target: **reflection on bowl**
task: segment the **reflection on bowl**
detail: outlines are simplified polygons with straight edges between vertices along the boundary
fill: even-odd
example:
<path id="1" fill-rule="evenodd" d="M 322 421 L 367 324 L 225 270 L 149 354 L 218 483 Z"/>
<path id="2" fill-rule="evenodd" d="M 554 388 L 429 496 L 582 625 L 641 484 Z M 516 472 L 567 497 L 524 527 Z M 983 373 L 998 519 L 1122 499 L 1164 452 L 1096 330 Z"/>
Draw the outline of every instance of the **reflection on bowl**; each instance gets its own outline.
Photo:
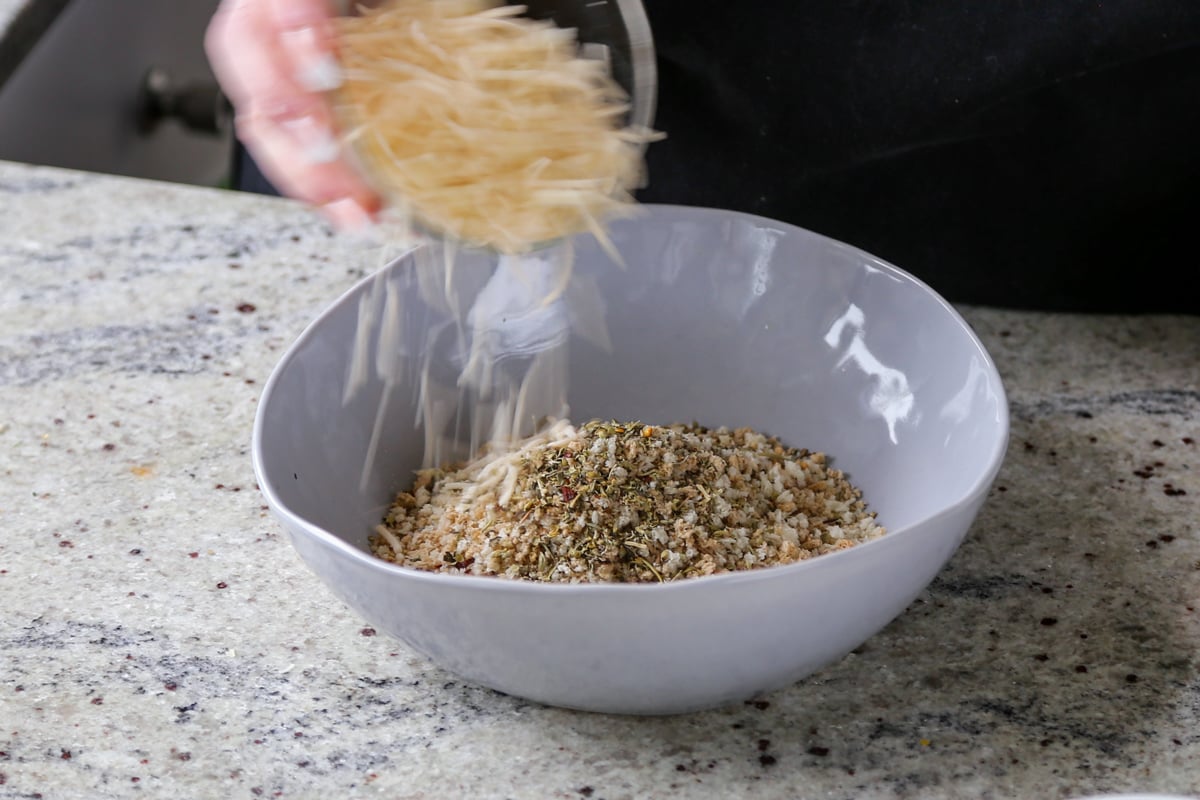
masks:
<path id="1" fill-rule="evenodd" d="M 958 313 L 921 282 L 861 251 L 805 230 L 750 215 L 707 209 L 649 206 L 636 218 L 614 224 L 611 236 L 626 265 L 619 269 L 589 237 L 578 240 L 574 286 L 585 286 L 594 314 L 572 314 L 568 295 L 555 346 L 569 367 L 565 400 L 576 422 L 598 417 L 755 428 L 794 446 L 823 451 L 859 486 L 889 534 L 873 542 L 792 565 L 649 585 L 562 585 L 418 572 L 376 560 L 365 548 L 388 503 L 421 463 L 427 441 L 465 436 L 472 422 L 419 414 L 418 375 L 461 375 L 461 348 L 442 345 L 451 313 L 418 285 L 419 257 L 405 255 L 340 298 L 309 327 L 281 360 L 264 390 L 254 429 L 253 455 L 260 487 L 300 555 L 329 588 L 379 630 L 395 636 L 450 671 L 497 690 L 553 705 L 618 713 L 671 713 L 729 704 L 787 685 L 843 656 L 901 613 L 958 548 L 1000 466 L 1008 439 L 1008 412 L 1001 381 L 988 355 Z M 366 369 L 355 392 L 342 398 L 357 329 L 374 296 L 387 296 L 396 313 L 364 316 L 375 369 Z M 399 347 L 378 333 L 387 325 L 404 325 L 406 347 Z M 530 322 L 498 315 L 488 334 Z M 486 275 L 475 280 L 474 296 L 488 297 Z M 382 425 L 376 448 L 371 445 L 377 419 Z"/>

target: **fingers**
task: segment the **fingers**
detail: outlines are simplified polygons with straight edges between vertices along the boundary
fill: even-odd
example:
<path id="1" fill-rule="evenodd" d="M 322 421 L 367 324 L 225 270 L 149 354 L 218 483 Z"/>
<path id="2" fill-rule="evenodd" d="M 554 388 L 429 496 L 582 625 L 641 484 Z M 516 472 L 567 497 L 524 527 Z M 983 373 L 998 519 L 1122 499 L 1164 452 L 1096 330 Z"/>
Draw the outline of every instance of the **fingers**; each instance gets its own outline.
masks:
<path id="1" fill-rule="evenodd" d="M 212 20 L 206 35 L 205 43 L 210 63 L 226 95 L 240 111 L 253 102 L 297 93 L 289 75 L 290 65 L 279 43 L 269 10 L 261 0 L 224 0 Z"/>
<path id="2" fill-rule="evenodd" d="M 337 227 L 347 229 L 360 229 L 371 225 L 380 206 L 379 200 L 358 175 L 340 156 L 340 151 L 334 143 L 331 150 L 322 151 L 327 135 L 313 115 L 303 115 L 286 121 L 263 115 L 239 115 L 237 122 L 238 135 L 255 154 L 258 165 L 267 179 L 282 192 L 319 207 Z"/>
<path id="3" fill-rule="evenodd" d="M 224 0 L 206 34 L 206 46 L 215 74 L 237 112 L 237 132 L 270 182 L 283 193 L 320 207 L 337 227 L 359 228 L 371 222 L 381 202 L 345 158 L 336 137 L 334 116 L 325 93 L 337 87 L 340 77 L 336 58 L 330 6 L 326 0 Z"/>
<path id="4" fill-rule="evenodd" d="M 340 72 L 335 54 L 334 35 L 330 22 L 332 11 L 328 0 L 267 0 L 266 6 L 274 21 L 274 27 L 279 31 L 282 48 L 295 69 L 293 77 L 300 85 L 312 92 L 327 92 L 340 86 Z"/>

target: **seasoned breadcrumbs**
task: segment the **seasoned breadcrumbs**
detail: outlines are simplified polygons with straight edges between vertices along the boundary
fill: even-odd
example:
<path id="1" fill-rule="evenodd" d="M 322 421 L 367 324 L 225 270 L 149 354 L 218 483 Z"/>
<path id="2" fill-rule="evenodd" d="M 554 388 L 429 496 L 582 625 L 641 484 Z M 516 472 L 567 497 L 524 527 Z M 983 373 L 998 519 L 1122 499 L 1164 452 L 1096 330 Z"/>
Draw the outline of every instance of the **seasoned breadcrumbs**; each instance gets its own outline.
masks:
<path id="1" fill-rule="evenodd" d="M 558 582 L 657 582 L 789 563 L 849 547 L 885 533 L 842 472 L 827 466 L 825 455 L 786 447 L 775 439 L 746 428 L 710 430 L 695 424 L 662 426 L 593 421 L 576 428 L 561 420 L 506 453 L 486 453 L 469 463 L 419 471 L 412 491 L 400 492 L 370 542 L 374 553 L 385 560 L 422 570 Z"/>

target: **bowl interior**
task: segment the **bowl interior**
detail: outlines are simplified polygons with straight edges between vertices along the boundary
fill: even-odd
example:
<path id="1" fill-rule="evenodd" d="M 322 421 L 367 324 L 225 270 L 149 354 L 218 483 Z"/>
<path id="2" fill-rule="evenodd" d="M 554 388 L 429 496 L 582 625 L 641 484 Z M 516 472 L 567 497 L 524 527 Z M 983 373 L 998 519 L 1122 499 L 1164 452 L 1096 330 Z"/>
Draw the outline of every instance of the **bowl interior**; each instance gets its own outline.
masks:
<path id="1" fill-rule="evenodd" d="M 751 426 L 799 447 L 823 451 L 857 484 L 890 533 L 904 529 L 979 495 L 996 475 L 1007 441 L 1007 411 L 1003 387 L 987 353 L 958 314 L 926 285 L 868 254 L 814 233 L 758 217 L 715 210 L 649 205 L 637 218 L 615 223 L 611 236 L 626 265 L 619 268 L 589 236 L 578 241 L 572 290 L 537 319 L 495 313 L 491 332 L 519 353 L 499 366 L 517 369 L 540 347 L 556 352 L 568 367 L 566 398 L 574 422 L 594 418 L 637 419 L 649 424 L 695 421 L 711 426 Z M 455 328 L 444 297 L 433 297 L 420 282 L 418 260 L 410 253 L 350 291 L 309 327 L 279 364 L 263 394 L 256 424 L 254 452 L 260 483 L 275 509 L 361 549 L 391 498 L 420 464 L 427 433 L 463 432 L 470 409 L 431 432 L 422 422 L 418 385 L 423 369 L 443 376 L 450 387 L 464 357 L 451 342 Z M 353 394 L 344 392 L 360 318 L 387 298 L 395 307 L 366 326 L 371 366 Z M 466 309 L 486 294 L 490 270 L 468 260 L 460 264 L 458 301 Z M 532 416 L 553 411 L 556 398 L 542 398 L 526 410 Z M 379 419 L 380 435 L 372 452 L 372 434 Z"/>

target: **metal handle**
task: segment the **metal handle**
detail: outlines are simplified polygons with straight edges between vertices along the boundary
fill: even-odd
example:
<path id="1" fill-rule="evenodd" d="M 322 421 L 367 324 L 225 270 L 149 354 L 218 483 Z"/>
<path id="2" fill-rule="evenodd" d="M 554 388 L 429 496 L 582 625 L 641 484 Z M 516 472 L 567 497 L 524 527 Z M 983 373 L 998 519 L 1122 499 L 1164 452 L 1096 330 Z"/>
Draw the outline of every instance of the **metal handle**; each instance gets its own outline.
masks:
<path id="1" fill-rule="evenodd" d="M 232 115 L 232 107 L 215 82 L 202 82 L 176 83 L 165 69 L 152 66 L 145 74 L 140 88 L 137 112 L 137 122 L 139 131 L 144 134 L 151 133 L 163 120 L 176 119 L 184 128 L 196 132 L 216 135 L 228 131 Z"/>

